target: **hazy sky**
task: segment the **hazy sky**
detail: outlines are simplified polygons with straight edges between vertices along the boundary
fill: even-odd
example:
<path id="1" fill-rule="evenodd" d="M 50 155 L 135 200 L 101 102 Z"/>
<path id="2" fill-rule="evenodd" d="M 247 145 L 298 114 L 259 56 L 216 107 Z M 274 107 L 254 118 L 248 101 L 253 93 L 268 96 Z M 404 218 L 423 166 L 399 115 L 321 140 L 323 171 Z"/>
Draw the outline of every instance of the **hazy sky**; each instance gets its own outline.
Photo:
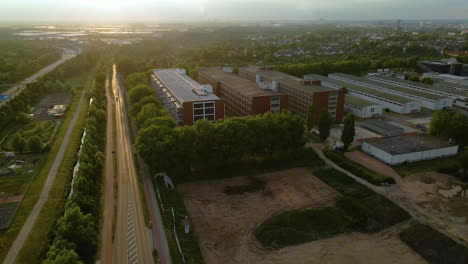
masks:
<path id="1" fill-rule="evenodd" d="M 0 0 L 0 21 L 10 20 L 17 21 L 28 20 L 58 21 L 67 20 L 71 21 L 90 20 L 96 21 L 141 20 L 196 20 L 205 19 L 242 20 L 246 19 L 253 20 L 273 19 L 277 20 L 314 19 L 322 18 L 327 19 L 462 19 L 468 19 L 468 0 Z"/>

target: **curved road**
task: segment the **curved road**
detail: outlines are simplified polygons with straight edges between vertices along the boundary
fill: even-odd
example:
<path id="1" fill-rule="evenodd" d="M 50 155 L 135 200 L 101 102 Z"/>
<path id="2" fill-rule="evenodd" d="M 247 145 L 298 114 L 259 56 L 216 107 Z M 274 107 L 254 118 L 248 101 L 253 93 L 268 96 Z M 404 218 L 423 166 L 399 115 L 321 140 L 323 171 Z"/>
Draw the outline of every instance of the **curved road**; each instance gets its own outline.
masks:
<path id="1" fill-rule="evenodd" d="M 42 208 L 48 197 L 50 191 L 54 182 L 58 171 L 63 159 L 65 151 L 68 145 L 71 133 L 75 127 L 78 118 L 81 111 L 84 99 L 84 91 L 81 95 L 78 107 L 77 108 L 69 125 L 53 164 L 50 170 L 43 188 L 39 198 L 34 206 L 22 228 L 15 240 L 3 262 L 3 264 L 13 264 L 18 254 L 29 234 L 42 209 Z"/>

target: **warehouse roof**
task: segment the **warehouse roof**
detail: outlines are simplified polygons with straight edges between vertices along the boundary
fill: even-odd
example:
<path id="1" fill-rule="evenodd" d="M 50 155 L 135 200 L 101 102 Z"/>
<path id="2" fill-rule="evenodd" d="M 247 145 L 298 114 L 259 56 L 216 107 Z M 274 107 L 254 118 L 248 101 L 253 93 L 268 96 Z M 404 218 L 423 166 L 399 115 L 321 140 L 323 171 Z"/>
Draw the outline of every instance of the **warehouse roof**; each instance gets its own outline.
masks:
<path id="1" fill-rule="evenodd" d="M 372 76 L 371 80 L 372 79 L 379 79 L 383 81 L 387 81 L 396 82 L 405 85 L 409 85 L 421 88 L 422 89 L 430 90 L 438 92 L 442 92 L 448 94 L 452 94 L 456 95 L 467 96 L 465 92 L 453 90 L 449 88 L 446 88 L 423 83 L 415 82 L 387 76 L 380 75 L 378 76 Z M 428 93 L 423 93 L 426 94 Z"/>
<path id="2" fill-rule="evenodd" d="M 345 104 L 353 105 L 354 106 L 363 108 L 364 107 L 378 105 L 378 104 L 361 98 L 354 96 L 350 95 L 346 95 L 345 98 Z"/>
<path id="3" fill-rule="evenodd" d="M 446 98 L 442 96 L 412 89 L 406 88 L 399 86 L 386 83 L 379 82 L 364 78 L 346 74 L 338 73 L 334 73 L 330 75 L 333 75 L 338 76 L 344 78 L 355 81 L 370 85 L 377 87 L 382 87 L 382 88 L 399 92 L 406 94 L 420 97 L 425 99 L 432 100 L 438 100 Z"/>
<path id="4" fill-rule="evenodd" d="M 284 95 L 284 93 L 277 92 L 260 88 L 256 83 L 233 73 L 226 72 L 220 67 L 206 67 L 202 68 L 198 68 L 198 72 L 202 72 L 208 75 L 212 78 L 234 89 L 240 93 L 246 96 L 250 96 L 252 97 L 257 96 Z"/>
<path id="5" fill-rule="evenodd" d="M 290 86 L 308 93 L 333 91 L 334 89 L 329 88 L 321 85 L 308 84 L 306 85 L 301 83 L 302 79 L 297 77 L 280 72 L 275 70 L 269 69 L 265 67 L 253 66 L 249 66 L 247 67 L 242 67 L 242 69 L 249 71 L 253 73 L 269 79 L 283 83 Z"/>
<path id="6" fill-rule="evenodd" d="M 185 70 L 172 68 L 173 69 L 157 69 L 153 70 L 153 73 L 162 83 L 177 99 L 180 103 L 187 102 L 199 101 L 214 100 L 219 100 L 219 97 L 212 93 L 206 92 L 205 87 L 201 85 L 186 75 Z"/>
<path id="7" fill-rule="evenodd" d="M 406 104 L 412 102 L 416 102 L 416 101 L 397 95 L 393 94 L 380 90 L 378 90 L 351 83 L 346 82 L 319 75 L 309 74 L 304 77 L 314 79 L 320 80 L 324 82 L 328 82 L 339 86 L 344 87 L 349 90 L 355 90 L 355 91 L 371 95 L 380 98 L 395 102 L 401 104 Z"/>
<path id="8" fill-rule="evenodd" d="M 399 135 L 404 133 L 404 129 L 386 122 L 387 121 L 372 119 L 370 119 L 365 121 L 360 124 L 363 127 L 378 133 L 385 136 L 392 136 Z"/>
<path id="9" fill-rule="evenodd" d="M 365 141 L 367 143 L 383 151 L 392 155 L 406 154 L 409 153 L 425 151 L 429 150 L 445 148 L 455 146 L 455 145 L 449 143 L 436 137 L 425 134 L 417 134 L 413 135 L 405 135 L 388 137 L 373 139 Z"/>

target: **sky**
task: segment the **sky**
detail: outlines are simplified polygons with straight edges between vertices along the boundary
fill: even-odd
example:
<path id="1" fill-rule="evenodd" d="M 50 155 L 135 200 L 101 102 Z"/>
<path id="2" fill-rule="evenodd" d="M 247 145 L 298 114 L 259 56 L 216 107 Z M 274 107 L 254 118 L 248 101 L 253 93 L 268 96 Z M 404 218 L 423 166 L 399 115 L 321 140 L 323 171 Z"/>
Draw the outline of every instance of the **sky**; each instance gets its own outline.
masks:
<path id="1" fill-rule="evenodd" d="M 317 19 L 340 20 L 428 19 L 468 19 L 468 0 L 0 0 L 0 21 L 114 21 L 155 21 L 182 20 L 186 21 L 201 20 L 313 20 Z"/>

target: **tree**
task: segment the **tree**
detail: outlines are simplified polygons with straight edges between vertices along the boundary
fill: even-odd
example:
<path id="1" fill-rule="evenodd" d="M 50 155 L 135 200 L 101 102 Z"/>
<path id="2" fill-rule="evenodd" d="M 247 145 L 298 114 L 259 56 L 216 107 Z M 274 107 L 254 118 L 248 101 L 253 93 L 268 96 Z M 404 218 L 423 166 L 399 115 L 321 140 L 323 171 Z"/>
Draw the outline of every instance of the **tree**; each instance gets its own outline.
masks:
<path id="1" fill-rule="evenodd" d="M 321 112 L 319 122 L 319 133 L 322 140 L 324 141 L 329 137 L 330 133 L 331 126 L 332 124 L 332 120 L 331 115 L 325 110 Z"/>
<path id="2" fill-rule="evenodd" d="M 306 120 L 306 125 L 307 131 L 309 131 L 315 126 L 314 113 L 315 113 L 313 103 L 309 104 L 307 111 Z"/>
<path id="3" fill-rule="evenodd" d="M 453 115 L 453 112 L 448 110 L 438 110 L 434 112 L 430 125 L 429 130 L 429 134 L 436 136 L 449 136 L 447 132 L 447 128 L 448 129 L 450 125 L 450 121 Z"/>
<path id="4" fill-rule="evenodd" d="M 354 140 L 355 134 L 355 130 L 354 117 L 352 114 L 348 114 L 345 119 L 341 139 L 344 145 L 344 148 L 347 149 L 349 149 L 348 148 Z"/>
<path id="5" fill-rule="evenodd" d="M 155 92 L 154 89 L 147 85 L 138 85 L 128 92 L 129 99 L 132 104 L 136 103 L 146 96 L 154 95 Z"/>
<path id="6" fill-rule="evenodd" d="M 43 143 L 40 137 L 38 136 L 33 136 L 29 141 L 29 150 L 33 152 L 38 153 L 42 151 L 43 147 Z"/>
<path id="7" fill-rule="evenodd" d="M 420 82 L 420 80 L 418 76 L 417 75 L 413 75 L 409 77 L 408 80 L 411 81 L 416 82 Z"/>
<path id="8" fill-rule="evenodd" d="M 128 89 L 130 90 L 137 86 L 137 85 L 144 84 L 149 84 L 149 80 L 148 75 L 146 72 L 137 72 L 135 73 L 129 74 L 125 80 L 125 83 Z"/>
<path id="9" fill-rule="evenodd" d="M 12 144 L 12 146 L 14 150 L 20 153 L 24 153 L 25 150 L 28 142 L 20 135 L 16 134 L 13 139 Z"/>
<path id="10" fill-rule="evenodd" d="M 72 249 L 67 249 L 65 248 L 61 249 L 53 245 L 47 254 L 47 259 L 42 263 L 45 264 L 60 264 L 64 263 L 71 264 L 83 264 L 76 252 Z"/>
<path id="11" fill-rule="evenodd" d="M 462 114 L 454 114 L 450 119 L 449 124 L 446 128 L 447 132 L 446 131 L 447 136 L 453 139 L 460 147 L 461 149 L 465 148 L 463 147 L 468 144 L 467 136 L 468 134 L 468 119 Z"/>
<path id="12" fill-rule="evenodd" d="M 434 80 L 432 78 L 428 77 L 424 77 L 421 81 L 423 83 L 432 85 L 434 84 Z"/>

